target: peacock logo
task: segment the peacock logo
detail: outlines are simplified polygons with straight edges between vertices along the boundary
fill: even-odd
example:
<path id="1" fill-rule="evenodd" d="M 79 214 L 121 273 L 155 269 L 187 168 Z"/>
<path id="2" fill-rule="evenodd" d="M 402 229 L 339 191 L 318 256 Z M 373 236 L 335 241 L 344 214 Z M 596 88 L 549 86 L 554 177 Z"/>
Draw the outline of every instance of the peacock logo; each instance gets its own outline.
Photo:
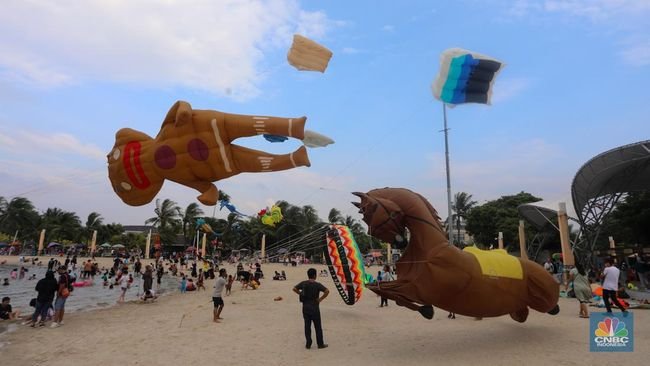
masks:
<path id="1" fill-rule="evenodd" d="M 595 337 L 628 337 L 628 331 L 624 322 L 619 320 L 618 318 L 614 318 L 606 317 L 604 320 L 598 323 L 598 327 L 595 331 Z"/>

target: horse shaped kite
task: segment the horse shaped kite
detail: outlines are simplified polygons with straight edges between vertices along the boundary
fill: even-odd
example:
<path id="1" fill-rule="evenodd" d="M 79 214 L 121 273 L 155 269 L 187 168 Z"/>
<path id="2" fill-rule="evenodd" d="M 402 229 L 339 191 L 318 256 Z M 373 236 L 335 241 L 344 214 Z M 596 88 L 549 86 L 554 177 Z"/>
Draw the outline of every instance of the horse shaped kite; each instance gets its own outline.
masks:
<path id="1" fill-rule="evenodd" d="M 374 189 L 366 193 L 352 193 L 361 198 L 361 203 L 353 202 L 363 215 L 363 219 L 368 225 L 370 234 L 384 241 L 402 243 L 407 228 L 410 234 L 410 239 L 400 260 L 396 262 L 398 277 L 395 281 L 368 284 L 367 288 L 381 296 L 394 300 L 397 304 L 419 312 L 427 319 L 433 318 L 433 306 L 463 315 L 475 317 L 494 317 L 508 314 L 517 322 L 525 322 L 529 313 L 529 308 L 554 315 L 558 313 L 559 284 L 540 265 L 534 262 L 508 255 L 504 250 L 485 251 L 472 247 L 461 250 L 449 244 L 436 211 L 424 197 L 407 189 L 397 188 Z"/>

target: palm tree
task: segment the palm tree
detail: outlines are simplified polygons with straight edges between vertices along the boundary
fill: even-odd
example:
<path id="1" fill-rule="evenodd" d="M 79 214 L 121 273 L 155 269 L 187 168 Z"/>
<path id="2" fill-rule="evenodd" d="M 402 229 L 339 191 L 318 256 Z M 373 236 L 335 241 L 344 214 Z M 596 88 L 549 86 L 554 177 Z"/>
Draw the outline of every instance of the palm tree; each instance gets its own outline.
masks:
<path id="1" fill-rule="evenodd" d="M 173 201 L 169 199 L 165 199 L 161 203 L 160 199 L 156 199 L 156 207 L 154 210 L 156 216 L 146 220 L 144 224 L 151 224 L 157 227 L 162 243 L 172 244 L 176 239 L 177 228 L 182 225 L 181 221 L 182 213 L 182 209 Z"/>
<path id="2" fill-rule="evenodd" d="M 196 226 L 196 219 L 204 215 L 203 211 L 197 203 L 190 203 L 186 208 L 184 212 L 182 221 L 183 223 L 182 229 L 184 237 L 187 243 L 190 238 L 189 234 L 194 233 L 193 227 Z"/>
<path id="3" fill-rule="evenodd" d="M 17 233 L 19 238 L 24 239 L 32 237 L 37 233 L 35 229 L 38 225 L 39 221 L 39 216 L 31 202 L 27 198 L 19 197 L 15 197 L 8 202 L 4 197 L 0 197 L 0 231 L 13 236 Z"/>
<path id="4" fill-rule="evenodd" d="M 89 242 L 92 237 L 92 232 L 96 230 L 99 232 L 103 222 L 103 219 L 100 214 L 96 212 L 93 212 L 88 215 L 86 223 L 84 227 L 84 230 L 86 238 L 85 239 Z"/>
<path id="5" fill-rule="evenodd" d="M 230 197 L 227 193 L 221 190 L 219 190 L 218 196 L 218 200 L 221 201 L 225 201 L 229 202 L 231 198 Z"/>
<path id="6" fill-rule="evenodd" d="M 151 224 L 161 229 L 177 225 L 180 217 L 182 216 L 182 209 L 173 201 L 169 199 L 166 199 L 161 202 L 159 198 L 156 201 L 156 207 L 154 211 L 157 216 L 147 219 L 144 224 Z"/>
<path id="7" fill-rule="evenodd" d="M 54 240 L 61 241 L 65 240 L 70 241 L 77 240 L 82 230 L 81 221 L 75 213 L 62 210 L 58 208 L 49 208 L 41 215 L 41 228 L 46 230 L 46 234 L 49 240 Z"/>
<path id="8" fill-rule="evenodd" d="M 332 208 L 329 213 L 328 216 L 328 220 L 330 223 L 337 224 L 341 224 L 345 221 L 341 213 L 341 211 L 335 208 Z"/>
<path id="9" fill-rule="evenodd" d="M 461 220 L 466 218 L 468 213 L 472 208 L 476 206 L 477 202 L 472 200 L 472 195 L 465 192 L 457 192 L 454 197 L 454 201 L 452 206 L 452 210 L 454 213 L 453 217 L 455 218 L 457 230 L 458 230 L 458 240 L 462 242 L 460 238 L 460 234 L 461 228 L 460 229 Z"/>

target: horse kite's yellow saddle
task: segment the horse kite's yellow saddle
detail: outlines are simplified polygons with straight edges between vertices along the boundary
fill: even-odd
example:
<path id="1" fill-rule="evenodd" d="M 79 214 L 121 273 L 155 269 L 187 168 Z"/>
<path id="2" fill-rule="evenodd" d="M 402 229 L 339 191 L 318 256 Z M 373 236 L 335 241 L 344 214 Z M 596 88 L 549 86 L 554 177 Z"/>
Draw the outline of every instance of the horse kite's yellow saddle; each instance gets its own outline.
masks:
<path id="1" fill-rule="evenodd" d="M 474 255 L 480 265 L 482 274 L 491 277 L 501 277 L 517 279 L 523 280 L 523 270 L 519 259 L 508 254 L 506 250 L 501 249 L 489 250 L 482 250 L 474 246 L 463 248 L 463 251 Z"/>

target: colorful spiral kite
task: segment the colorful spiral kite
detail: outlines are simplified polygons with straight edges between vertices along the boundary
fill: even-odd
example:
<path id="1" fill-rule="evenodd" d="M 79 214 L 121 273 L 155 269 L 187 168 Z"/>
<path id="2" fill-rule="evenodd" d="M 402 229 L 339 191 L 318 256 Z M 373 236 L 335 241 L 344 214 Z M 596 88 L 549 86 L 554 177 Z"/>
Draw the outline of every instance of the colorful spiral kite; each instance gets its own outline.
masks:
<path id="1" fill-rule="evenodd" d="M 345 304 L 352 305 L 361 298 L 363 286 L 369 282 L 369 276 L 366 275 L 363 264 L 363 259 L 357 244 L 354 239 L 353 234 L 347 226 L 339 225 L 330 225 L 330 229 L 326 233 L 327 244 L 324 250 L 327 264 L 334 283 Z"/>

